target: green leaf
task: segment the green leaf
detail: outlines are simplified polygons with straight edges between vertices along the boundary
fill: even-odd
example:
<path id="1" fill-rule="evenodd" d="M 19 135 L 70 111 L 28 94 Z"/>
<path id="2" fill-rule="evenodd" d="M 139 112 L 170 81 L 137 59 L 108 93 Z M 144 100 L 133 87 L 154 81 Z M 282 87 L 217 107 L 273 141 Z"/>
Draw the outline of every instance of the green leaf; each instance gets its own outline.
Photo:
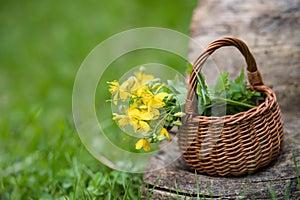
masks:
<path id="1" fill-rule="evenodd" d="M 185 81 L 181 80 L 177 75 L 173 80 L 167 80 L 167 83 L 168 87 L 176 97 L 177 101 L 176 100 L 177 105 L 183 105 L 185 103 L 187 92 L 187 85 L 183 82 Z"/>
<path id="2" fill-rule="evenodd" d="M 198 81 L 198 113 L 201 114 L 205 113 L 207 105 L 209 105 L 211 102 L 211 100 L 209 96 L 208 88 L 205 82 L 205 78 L 203 73 L 197 74 L 199 73 L 195 73 Z"/>
<path id="3" fill-rule="evenodd" d="M 193 65 L 191 63 L 187 62 L 186 65 L 186 72 L 187 74 L 191 74 L 191 73 L 193 69 Z"/>
<path id="4" fill-rule="evenodd" d="M 247 90 L 245 94 L 246 99 L 251 99 L 254 93 L 252 91 L 248 90 Z"/>
<path id="5" fill-rule="evenodd" d="M 260 97 L 261 95 L 261 93 L 259 92 L 255 92 L 257 91 L 253 92 L 253 96 Z"/>
<path id="6" fill-rule="evenodd" d="M 199 98 L 198 101 L 198 113 L 201 115 L 205 115 L 205 109 L 206 111 L 205 106 L 205 105 L 202 98 Z"/>
<path id="7" fill-rule="evenodd" d="M 208 105 L 211 101 L 210 100 L 208 88 L 205 82 L 205 77 L 203 73 L 201 73 L 199 74 L 201 75 L 196 77 L 200 79 L 198 79 L 201 92 L 204 104 L 204 105 Z"/>
<path id="8" fill-rule="evenodd" d="M 233 94 L 232 99 L 234 100 L 238 100 L 242 98 L 243 97 L 242 93 L 238 92 L 234 93 Z"/>
<path id="9" fill-rule="evenodd" d="M 235 78 L 237 79 L 234 80 L 235 83 L 240 84 L 244 83 L 245 82 L 244 79 L 244 68 L 242 68 L 242 69 L 239 76 Z"/>
<path id="10" fill-rule="evenodd" d="M 224 72 L 220 74 L 217 78 L 216 83 L 214 87 L 214 91 L 216 94 L 220 94 L 223 90 L 224 91 L 228 82 L 228 72 Z"/>
<path id="11" fill-rule="evenodd" d="M 167 84 L 168 86 L 167 88 L 171 89 L 174 94 L 187 94 L 187 87 L 185 83 L 184 84 L 183 80 L 180 80 L 180 78 L 178 76 L 174 76 L 176 77 L 172 80 L 167 80 Z"/>

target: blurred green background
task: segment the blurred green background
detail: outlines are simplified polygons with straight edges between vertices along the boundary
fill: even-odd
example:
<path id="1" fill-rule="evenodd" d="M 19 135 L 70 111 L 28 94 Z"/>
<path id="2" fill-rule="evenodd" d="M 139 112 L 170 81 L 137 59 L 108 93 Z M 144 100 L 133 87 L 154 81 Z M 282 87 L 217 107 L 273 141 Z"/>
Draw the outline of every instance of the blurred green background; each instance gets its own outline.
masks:
<path id="1" fill-rule="evenodd" d="M 106 1 L 87 1 L 55 0 L 51 1 L 25 0 L 1 0 L 0 5 L 0 131 L 0 199 L 127 199 L 140 198 L 139 189 L 141 182 L 141 175 L 124 173 L 112 170 L 106 167 L 93 158 L 82 145 L 73 125 L 72 112 L 72 88 L 76 73 L 82 61 L 87 55 L 98 43 L 119 32 L 138 27 L 155 26 L 173 29 L 188 34 L 192 13 L 197 4 L 197 0 L 175 0 L 153 1 L 140 0 L 124 1 L 120 0 Z M 179 62 L 171 56 L 162 56 L 165 64 L 177 66 Z M 121 65 L 135 66 L 135 60 L 126 59 Z"/>

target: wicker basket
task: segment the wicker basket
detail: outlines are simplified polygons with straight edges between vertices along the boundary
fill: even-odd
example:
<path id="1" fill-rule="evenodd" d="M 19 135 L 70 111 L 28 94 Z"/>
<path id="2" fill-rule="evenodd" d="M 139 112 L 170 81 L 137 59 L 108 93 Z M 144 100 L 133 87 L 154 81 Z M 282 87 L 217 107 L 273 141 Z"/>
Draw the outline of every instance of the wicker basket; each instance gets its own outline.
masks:
<path id="1" fill-rule="evenodd" d="M 202 54 L 196 60 L 193 66 L 193 71 L 190 75 L 185 111 L 186 115 L 183 119 L 183 124 L 179 130 L 179 146 L 182 152 L 184 159 L 192 169 L 194 169 L 201 173 L 218 176 L 237 176 L 252 173 L 267 165 L 276 158 L 279 153 L 281 145 L 283 141 L 283 123 L 281 117 L 281 113 L 274 92 L 268 87 L 264 85 L 260 74 L 257 69 L 255 60 L 244 42 L 238 39 L 231 37 L 224 37 L 209 44 Z M 197 108 L 198 102 L 196 93 L 197 83 L 196 73 L 199 73 L 202 67 L 209 55 L 219 48 L 226 46 L 234 46 L 242 53 L 245 58 L 247 65 L 247 73 L 250 87 L 265 94 L 265 101 L 256 107 L 234 115 L 229 115 L 221 117 L 213 117 L 200 116 L 197 112 Z"/>

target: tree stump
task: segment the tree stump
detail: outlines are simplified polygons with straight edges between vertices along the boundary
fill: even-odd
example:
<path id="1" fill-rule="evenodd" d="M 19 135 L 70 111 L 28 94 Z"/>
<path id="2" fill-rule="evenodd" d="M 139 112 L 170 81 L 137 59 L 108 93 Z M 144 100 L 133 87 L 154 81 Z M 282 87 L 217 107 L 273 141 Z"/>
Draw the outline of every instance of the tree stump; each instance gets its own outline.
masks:
<path id="1" fill-rule="evenodd" d="M 201 199 L 271 199 L 273 194 L 278 199 L 300 199 L 299 185 L 300 183 L 297 179 L 297 170 L 300 171 L 300 133 L 299 129 L 300 119 L 300 115 L 292 114 L 286 114 L 284 118 L 285 120 L 285 140 L 278 158 L 266 167 L 251 175 L 247 175 L 239 177 L 214 177 L 206 175 L 197 174 L 186 165 L 184 161 L 180 158 L 168 166 L 167 165 L 180 150 L 176 144 L 177 137 L 173 135 L 173 140 L 175 140 L 175 144 L 168 149 L 164 148 L 159 151 L 155 157 L 151 158 L 147 171 L 160 166 L 167 166 L 159 171 L 144 173 L 143 178 L 148 187 L 144 189 L 144 197 L 149 196 L 153 199 L 195 199 L 198 197 Z"/>
<path id="2" fill-rule="evenodd" d="M 212 41 L 221 37 L 231 35 L 244 40 L 257 61 L 258 68 L 261 72 L 265 84 L 272 87 L 276 94 L 282 111 L 285 131 L 284 142 L 280 154 L 276 160 L 266 167 L 253 174 L 240 177 L 215 177 L 199 174 L 188 168 L 184 161 L 180 158 L 162 170 L 144 173 L 143 178 L 148 187 L 143 190 L 144 197 L 155 199 L 270 199 L 275 196 L 279 199 L 300 199 L 300 182 L 298 173 L 300 164 L 300 108 L 299 104 L 300 86 L 299 88 L 300 78 L 300 0 L 256 0 L 250 1 L 228 0 L 200 0 L 199 7 L 195 10 L 191 25 L 191 36 L 201 44 L 202 48 Z M 211 71 L 209 65 L 216 64 L 221 71 L 226 70 L 233 76 L 242 69 L 243 58 L 238 51 L 231 49 L 223 49 L 213 54 L 213 62 L 208 62 L 204 72 L 208 79 L 213 79 L 217 74 Z M 167 164 L 178 155 L 179 150 L 176 136 L 173 136 L 174 144 L 171 148 L 159 150 L 156 156 L 150 160 L 147 171 Z M 190 45 L 189 61 L 193 61 L 201 51 L 199 47 Z"/>

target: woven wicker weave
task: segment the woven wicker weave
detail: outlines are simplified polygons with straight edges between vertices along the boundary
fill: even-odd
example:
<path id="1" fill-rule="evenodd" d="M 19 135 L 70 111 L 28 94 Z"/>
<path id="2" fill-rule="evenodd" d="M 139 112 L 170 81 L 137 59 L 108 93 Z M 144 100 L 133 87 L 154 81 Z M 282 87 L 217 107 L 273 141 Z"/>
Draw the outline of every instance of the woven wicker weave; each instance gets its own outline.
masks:
<path id="1" fill-rule="evenodd" d="M 244 42 L 238 39 L 231 37 L 224 37 L 209 44 L 202 54 L 196 60 L 193 66 L 193 71 L 190 75 L 189 87 L 185 110 L 186 115 L 183 119 L 183 124 L 179 130 L 179 146 L 183 154 L 183 157 L 190 167 L 201 173 L 212 175 L 227 176 L 231 175 L 236 176 L 252 173 L 267 165 L 276 158 L 279 153 L 281 145 L 283 141 L 283 123 L 281 117 L 281 113 L 274 92 L 268 87 L 264 85 L 260 74 L 257 69 L 255 60 Z M 206 60 L 214 51 L 223 46 L 233 46 L 237 48 L 245 58 L 247 65 L 247 73 L 250 87 L 265 94 L 265 101 L 256 107 L 234 115 L 229 115 L 221 117 L 212 117 L 200 116 L 197 112 L 197 108 L 198 102 L 196 92 L 197 82 L 196 73 L 199 73 Z"/>

